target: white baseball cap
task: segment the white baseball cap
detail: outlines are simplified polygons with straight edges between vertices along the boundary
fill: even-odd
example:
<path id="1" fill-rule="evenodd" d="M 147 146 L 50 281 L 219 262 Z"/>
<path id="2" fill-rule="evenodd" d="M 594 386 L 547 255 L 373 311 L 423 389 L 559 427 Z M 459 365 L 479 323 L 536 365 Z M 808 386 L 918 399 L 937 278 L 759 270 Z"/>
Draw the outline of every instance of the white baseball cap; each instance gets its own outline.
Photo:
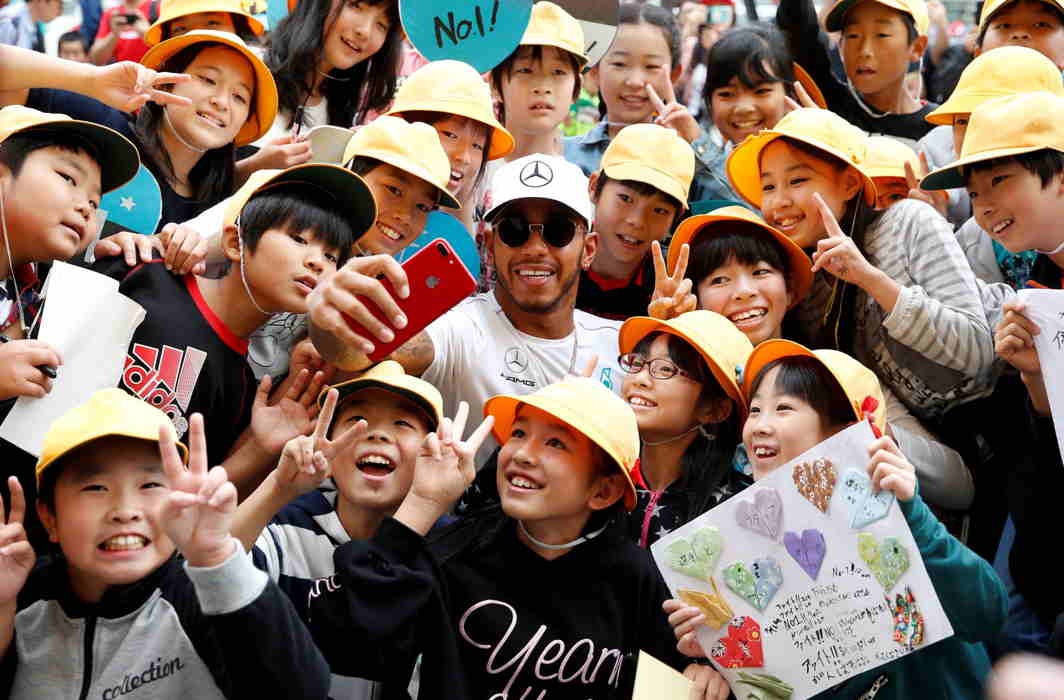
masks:
<path id="1" fill-rule="evenodd" d="M 555 201 L 568 207 L 579 216 L 590 226 L 594 209 L 588 193 L 589 180 L 580 168 L 561 157 L 542 154 L 531 154 L 505 164 L 495 174 L 491 183 L 494 205 L 484 216 L 489 222 L 502 207 L 513 201 L 527 199 L 545 199 Z"/>

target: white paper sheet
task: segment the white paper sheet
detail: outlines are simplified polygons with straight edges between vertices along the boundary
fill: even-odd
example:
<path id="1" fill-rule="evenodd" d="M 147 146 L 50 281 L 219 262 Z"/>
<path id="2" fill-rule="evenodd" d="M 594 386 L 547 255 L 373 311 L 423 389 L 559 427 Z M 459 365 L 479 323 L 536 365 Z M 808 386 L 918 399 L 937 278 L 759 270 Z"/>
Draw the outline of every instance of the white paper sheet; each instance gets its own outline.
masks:
<path id="1" fill-rule="evenodd" d="M 851 510 L 845 499 L 844 477 L 850 467 L 867 474 L 867 446 L 875 439 L 867 422 L 861 422 L 839 433 L 698 518 L 667 535 L 652 546 L 653 555 L 674 597 L 680 597 L 680 590 L 715 593 L 708 577 L 697 577 L 672 569 L 676 548 L 670 556 L 669 547 L 681 539 L 696 545 L 695 535 L 711 526 L 718 529 L 722 542 L 719 557 L 710 575 L 720 595 L 731 609 L 732 621 L 751 617 L 758 629 L 723 623 L 719 630 L 703 624 L 697 631 L 699 641 L 740 698 L 747 687 L 738 684 L 740 673 L 777 677 L 794 688 L 793 700 L 808 698 L 865 671 L 912 652 L 894 640 L 896 597 L 911 591 L 923 619 L 922 641 L 915 648 L 922 649 L 954 633 L 934 590 L 916 544 L 897 502 L 892 503 L 883 518 L 856 529 L 851 526 Z M 725 584 L 725 569 L 739 561 L 749 567 L 766 558 L 774 559 L 782 575 L 782 584 L 761 611 Z M 858 551 L 859 534 L 870 534 L 878 544 L 892 536 L 907 553 L 908 566 L 887 591 Z M 799 492 L 793 474 L 796 465 L 813 465 L 816 459 L 827 459 L 835 469 L 836 483 L 823 511 Z M 779 495 L 783 513 L 777 521 L 767 516 L 763 521 L 779 524 L 775 538 L 738 526 L 739 511 L 749 509 L 760 491 L 768 503 L 773 491 Z M 787 549 L 787 533 L 804 534 L 808 529 L 821 532 L 826 547 L 815 580 Z M 739 658 L 744 665 L 726 668 L 725 660 Z M 754 663 L 759 648 L 763 656 L 760 666 Z M 915 626 L 905 626 L 911 642 Z M 725 654 L 714 659 L 714 649 Z"/>
<path id="2" fill-rule="evenodd" d="M 0 428 L 0 437 L 39 457 L 45 434 L 54 420 L 72 408 L 84 403 L 98 390 L 118 385 L 132 334 L 145 317 L 145 311 L 141 306 L 119 292 L 117 281 L 89 270 L 57 261 L 52 267 L 47 280 L 46 299 L 42 312 L 38 338 L 52 345 L 63 359 L 49 395 L 42 399 L 20 397 Z"/>
<path id="3" fill-rule="evenodd" d="M 1026 289 L 1018 292 L 1018 297 L 1026 305 L 1025 315 L 1039 326 L 1041 332 L 1034 337 L 1035 347 L 1038 355 L 1058 441 L 1064 455 L 1064 290 Z"/>

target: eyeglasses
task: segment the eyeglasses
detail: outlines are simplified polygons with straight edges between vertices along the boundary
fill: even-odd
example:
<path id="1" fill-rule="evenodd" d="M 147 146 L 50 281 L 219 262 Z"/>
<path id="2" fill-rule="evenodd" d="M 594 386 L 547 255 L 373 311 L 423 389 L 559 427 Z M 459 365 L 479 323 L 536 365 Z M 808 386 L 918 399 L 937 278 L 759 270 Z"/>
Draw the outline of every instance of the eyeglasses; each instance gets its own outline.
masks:
<path id="1" fill-rule="evenodd" d="M 638 374 L 647 366 L 651 377 L 662 380 L 667 380 L 679 375 L 690 379 L 691 375 L 670 360 L 663 358 L 657 358 L 649 359 L 639 353 L 631 352 L 618 356 L 618 363 L 621 369 L 628 374 Z"/>
<path id="2" fill-rule="evenodd" d="M 501 241 L 509 247 L 518 248 L 526 244 L 533 232 L 537 234 L 549 245 L 556 248 L 562 248 L 568 245 L 574 239 L 579 225 L 571 219 L 562 216 L 551 218 L 546 224 L 531 224 L 519 217 L 511 216 L 499 219 L 495 224 L 495 231 Z"/>

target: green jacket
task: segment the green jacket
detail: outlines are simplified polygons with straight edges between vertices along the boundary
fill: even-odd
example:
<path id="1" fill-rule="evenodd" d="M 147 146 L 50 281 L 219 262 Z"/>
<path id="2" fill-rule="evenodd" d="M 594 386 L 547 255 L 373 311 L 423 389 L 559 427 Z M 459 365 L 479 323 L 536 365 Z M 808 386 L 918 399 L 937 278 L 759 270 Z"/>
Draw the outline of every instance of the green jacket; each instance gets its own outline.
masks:
<path id="1" fill-rule="evenodd" d="M 1007 614 L 1007 591 L 991 565 L 949 534 L 917 493 L 910 503 L 898 502 L 909 525 L 931 580 L 954 631 L 953 636 L 885 665 L 863 673 L 836 687 L 814 697 L 825 700 L 909 700 L 918 698 L 929 700 L 970 700 L 984 697 L 983 687 L 990 670 L 990 662 L 983 644 L 997 638 L 1004 626 Z M 864 697 L 875 685 L 881 686 L 875 694 Z M 885 676 L 886 682 L 876 681 Z"/>

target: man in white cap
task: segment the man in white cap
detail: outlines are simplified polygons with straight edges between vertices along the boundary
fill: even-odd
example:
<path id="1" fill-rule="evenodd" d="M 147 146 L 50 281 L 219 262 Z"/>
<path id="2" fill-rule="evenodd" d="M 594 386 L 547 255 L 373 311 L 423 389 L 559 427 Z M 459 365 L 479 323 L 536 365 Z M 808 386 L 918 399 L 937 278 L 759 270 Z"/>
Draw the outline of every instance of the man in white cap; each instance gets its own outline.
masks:
<path id="1" fill-rule="evenodd" d="M 591 377 L 619 392 L 622 379 L 616 363 L 619 322 L 603 319 L 574 309 L 580 273 L 589 267 L 598 245 L 597 234 L 589 230 L 594 208 L 588 196 L 588 181 L 578 167 L 559 157 L 535 153 L 504 165 L 491 182 L 496 204 L 485 215 L 491 229 L 487 246 L 499 278 L 493 291 L 469 297 L 392 354 L 408 373 L 418 375 L 438 387 L 452 413 L 460 401 L 468 402 L 472 411 L 479 411 L 488 397 L 503 393 L 529 394 L 572 373 L 586 373 L 594 360 Z M 320 283 L 308 300 L 312 340 L 325 359 L 351 371 L 367 367 L 367 344 L 377 340 L 356 335 L 340 315 L 344 313 L 384 340 L 388 339 L 384 326 L 369 315 L 356 296 L 368 297 L 394 321 L 399 308 L 375 276 L 382 274 L 390 280 L 401 297 L 408 286 L 402 270 L 391 257 L 374 256 L 353 259 L 326 282 Z M 485 443 L 477 457 L 480 465 L 496 445 Z"/>

